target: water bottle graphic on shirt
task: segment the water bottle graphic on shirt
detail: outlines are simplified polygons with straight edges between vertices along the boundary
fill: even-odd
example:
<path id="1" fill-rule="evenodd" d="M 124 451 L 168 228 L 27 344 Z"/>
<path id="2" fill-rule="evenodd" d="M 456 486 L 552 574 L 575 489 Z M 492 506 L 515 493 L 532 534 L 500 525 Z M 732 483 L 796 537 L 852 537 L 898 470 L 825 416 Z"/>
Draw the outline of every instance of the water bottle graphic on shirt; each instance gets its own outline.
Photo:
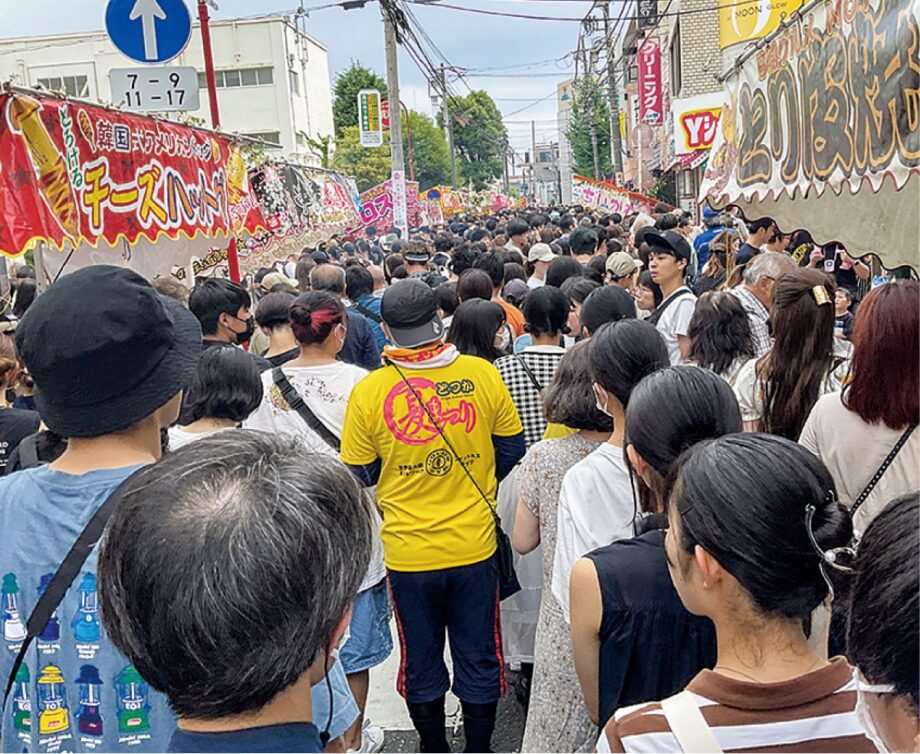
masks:
<path id="1" fill-rule="evenodd" d="M 18 668 L 11 693 L 13 728 L 18 731 L 27 732 L 31 731 L 31 700 L 29 694 L 30 673 L 26 663 L 22 663 Z"/>
<path id="2" fill-rule="evenodd" d="M 0 589 L 0 597 L 2 597 L 2 612 L 0 616 L 3 626 L 3 639 L 9 642 L 19 642 L 25 639 L 27 632 L 21 614 L 19 599 L 20 590 L 15 575 L 7 572 L 3 577 Z"/>
<path id="3" fill-rule="evenodd" d="M 57 615 L 57 609 L 55 609 L 38 638 L 42 642 L 54 642 L 60 640 L 60 624 Z M 39 599 L 48 587 L 53 576 L 52 572 L 42 575 L 38 588 L 38 593 Z"/>
<path id="4" fill-rule="evenodd" d="M 133 665 L 129 665 L 124 667 L 114 679 L 118 706 L 118 727 L 120 733 L 137 733 L 149 730 L 149 687 Z"/>
<path id="5" fill-rule="evenodd" d="M 99 671 L 94 665 L 81 665 L 79 678 L 75 679 L 80 691 L 79 706 L 76 715 L 78 723 L 78 729 L 80 733 L 95 736 L 103 736 L 103 719 L 100 712 L 101 698 L 101 689 L 103 682 L 99 675 Z"/>
<path id="6" fill-rule="evenodd" d="M 95 574 L 85 573 L 79 587 L 80 605 L 71 622 L 71 626 L 74 630 L 74 636 L 77 642 L 86 643 L 97 642 L 100 638 L 100 628 L 98 618 L 96 583 Z"/>

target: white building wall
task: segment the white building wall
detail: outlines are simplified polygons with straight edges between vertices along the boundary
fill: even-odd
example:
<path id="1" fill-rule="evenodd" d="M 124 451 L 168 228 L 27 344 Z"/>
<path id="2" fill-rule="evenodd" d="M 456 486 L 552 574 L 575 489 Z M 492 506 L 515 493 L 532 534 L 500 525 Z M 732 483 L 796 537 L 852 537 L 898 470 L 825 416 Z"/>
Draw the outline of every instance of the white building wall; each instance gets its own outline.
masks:
<path id="1" fill-rule="evenodd" d="M 223 131 L 247 134 L 279 133 L 281 148 L 271 156 L 309 163 L 319 162 L 306 145 L 306 137 L 318 138 L 333 133 L 332 97 L 326 48 L 282 18 L 212 22 L 211 30 L 215 69 L 219 72 L 271 67 L 272 83 L 217 89 Z M 40 78 L 55 78 L 65 76 L 87 76 L 87 100 L 109 102 L 113 100 L 107 73 L 113 68 L 140 66 L 120 54 L 104 33 L 100 33 L 0 40 L 0 79 L 24 86 L 34 86 Z M 204 63 L 199 29 L 196 23 L 188 48 L 169 65 L 192 66 L 203 73 Z M 200 94 L 200 108 L 188 114 L 210 125 L 211 121 L 207 90 L 202 88 Z M 292 74 L 296 74 L 298 92 L 292 92 Z"/>

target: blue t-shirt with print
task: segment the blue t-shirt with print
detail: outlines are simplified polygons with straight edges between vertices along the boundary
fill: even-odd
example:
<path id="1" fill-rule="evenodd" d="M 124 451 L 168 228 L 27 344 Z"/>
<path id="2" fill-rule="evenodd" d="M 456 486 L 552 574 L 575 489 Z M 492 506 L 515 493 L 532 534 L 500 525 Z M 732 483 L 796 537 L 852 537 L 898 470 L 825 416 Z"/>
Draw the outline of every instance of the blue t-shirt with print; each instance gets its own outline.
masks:
<path id="1" fill-rule="evenodd" d="M 97 550 L 92 551 L 41 635 L 35 639 L 19 671 L 0 721 L 3 752 L 166 751 L 177 722 L 165 696 L 149 687 L 132 664 L 111 645 L 99 620 L 96 575 Z M 20 471 L 0 480 L 0 640 L 0 676 L 4 688 L 26 632 L 26 623 L 40 595 L 93 514 L 122 482 L 141 465 L 74 475 L 52 470 L 46 466 Z M 338 662 L 329 673 L 334 704 L 330 732 L 332 739 L 342 734 L 355 720 L 359 712 Z M 323 727 L 328 719 L 329 693 L 324 681 L 311 689 L 317 724 Z"/>
<path id="2" fill-rule="evenodd" d="M 96 572 L 97 550 L 93 550 L 42 633 L 34 641 L 16 676 L 13 688 L 2 714 L 2 747 L 4 751 L 54 752 L 59 751 L 164 751 L 174 728 L 174 717 L 164 697 L 147 685 L 130 662 L 113 647 L 99 621 Z M 2 587 L 0 675 L 5 685 L 26 632 L 25 624 L 42 592 L 97 508 L 140 465 L 73 475 L 41 467 L 21 471 L 0 480 L 0 576 Z"/>

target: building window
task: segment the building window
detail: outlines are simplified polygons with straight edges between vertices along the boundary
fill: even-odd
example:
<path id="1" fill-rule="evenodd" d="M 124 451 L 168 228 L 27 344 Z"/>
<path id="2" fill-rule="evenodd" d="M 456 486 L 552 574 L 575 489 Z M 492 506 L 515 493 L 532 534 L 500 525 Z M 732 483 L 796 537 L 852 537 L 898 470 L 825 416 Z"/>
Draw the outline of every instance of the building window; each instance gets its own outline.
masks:
<path id="1" fill-rule="evenodd" d="M 680 25 L 679 20 L 675 25 L 674 33 L 670 49 L 671 92 L 673 97 L 679 97 L 681 92 L 682 83 L 681 60 L 681 44 Z"/>
<path id="2" fill-rule="evenodd" d="M 84 75 L 71 75 L 58 77 L 38 78 L 36 82 L 38 86 L 49 91 L 62 92 L 71 97 L 84 98 L 89 97 L 88 77 Z"/>
<path id="3" fill-rule="evenodd" d="M 260 67 L 258 68 L 215 70 L 215 82 L 217 88 L 236 88 L 271 85 L 273 81 L 273 69 L 269 67 Z M 199 72 L 198 76 L 199 88 L 203 89 L 207 88 L 207 78 L 205 72 Z"/>
<path id="4" fill-rule="evenodd" d="M 297 72 L 293 70 L 289 70 L 289 81 L 290 89 L 293 95 L 300 96 L 299 76 Z"/>
<path id="5" fill-rule="evenodd" d="M 276 131 L 269 132 L 250 132 L 242 134 L 246 136 L 264 141 L 272 144 L 281 145 L 280 132 Z"/>

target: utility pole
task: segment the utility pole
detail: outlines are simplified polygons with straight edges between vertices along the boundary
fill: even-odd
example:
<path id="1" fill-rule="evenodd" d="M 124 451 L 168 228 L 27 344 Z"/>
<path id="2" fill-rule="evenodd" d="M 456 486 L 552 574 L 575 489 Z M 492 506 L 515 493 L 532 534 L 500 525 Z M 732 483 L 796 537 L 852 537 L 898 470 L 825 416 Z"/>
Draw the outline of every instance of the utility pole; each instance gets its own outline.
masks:
<path id="1" fill-rule="evenodd" d="M 397 50 L 397 32 L 393 17 L 400 12 L 393 0 L 381 0 L 380 5 L 384 25 L 386 72 L 390 118 L 391 185 L 394 202 L 394 224 L 407 234 L 408 228 L 404 159 L 402 137 L 402 124 L 399 88 Z"/>
<path id="2" fill-rule="evenodd" d="M 445 67 L 442 63 L 438 70 L 438 79 L 440 86 L 442 97 L 442 103 L 443 117 L 449 149 L 451 164 L 451 182 L 454 189 L 458 189 L 456 157 L 455 153 L 453 135 L 453 120 L 449 110 L 448 95 L 446 85 Z"/>
<path id="3" fill-rule="evenodd" d="M 535 121 L 532 119 L 531 126 L 531 134 L 532 140 L 531 147 L 531 177 L 532 193 L 535 200 L 538 200 L 537 193 L 536 170 L 537 155 L 536 150 Z"/>
<path id="4" fill-rule="evenodd" d="M 505 194 L 508 195 L 510 183 L 509 177 L 508 154 L 509 146 L 506 138 L 503 142 L 503 185 Z"/>
<path id="5" fill-rule="evenodd" d="M 604 27 L 604 36 L 607 58 L 607 91 L 610 114 L 610 131 L 612 162 L 615 174 L 622 174 L 623 170 L 620 125 L 620 118 L 616 80 L 614 53 L 614 42 L 609 37 L 609 0 L 607 0 L 601 6 L 603 15 Z"/>

